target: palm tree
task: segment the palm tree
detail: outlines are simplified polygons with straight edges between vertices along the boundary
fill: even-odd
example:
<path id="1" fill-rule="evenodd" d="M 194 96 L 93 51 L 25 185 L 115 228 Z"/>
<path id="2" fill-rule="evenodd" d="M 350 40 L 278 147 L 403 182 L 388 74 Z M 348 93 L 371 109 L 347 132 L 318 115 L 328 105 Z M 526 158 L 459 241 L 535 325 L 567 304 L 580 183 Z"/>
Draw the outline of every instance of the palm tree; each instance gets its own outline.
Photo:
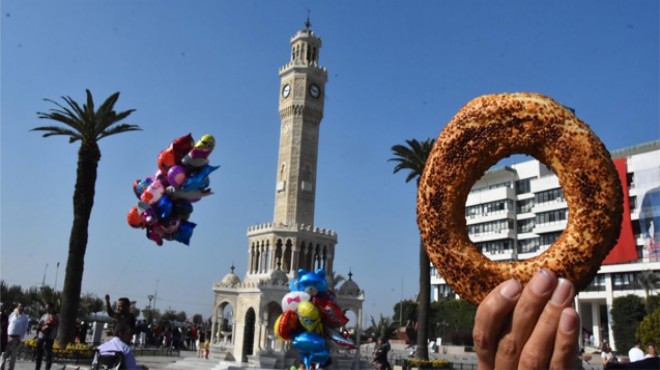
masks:
<path id="1" fill-rule="evenodd" d="M 371 335 L 376 337 L 375 339 L 381 338 L 388 339 L 393 338 L 396 332 L 396 326 L 390 317 L 385 317 L 381 314 L 378 322 L 377 323 L 372 315 L 371 318 L 371 325 L 366 331 L 370 333 Z"/>
<path id="2" fill-rule="evenodd" d="M 417 343 L 416 358 L 428 360 L 428 319 L 430 315 L 430 261 L 423 246 L 423 243 L 420 238 L 419 261 L 420 269 L 419 273 L 418 320 Z M 389 161 L 397 162 L 393 172 L 396 173 L 402 170 L 407 170 L 409 171 L 405 181 L 409 182 L 415 178 L 418 187 L 419 180 L 435 141 L 434 139 L 427 139 L 422 142 L 413 139 L 405 141 L 407 145 L 394 145 L 391 149 L 394 155 Z"/>
<path id="3" fill-rule="evenodd" d="M 645 302 L 647 313 L 648 314 L 652 313 L 650 309 L 649 293 L 659 288 L 660 286 L 660 275 L 657 274 L 650 270 L 645 270 L 640 273 L 637 277 L 637 283 L 644 289 L 645 293 Z"/>
<path id="4" fill-rule="evenodd" d="M 339 275 L 336 271 L 332 271 L 331 276 L 331 280 L 329 286 L 329 287 L 332 291 L 336 291 L 339 287 L 340 283 L 346 280 L 344 276 L 340 274 Z"/>
<path id="5" fill-rule="evenodd" d="M 66 345 L 74 340 L 76 319 L 79 304 L 84 266 L 84 259 L 88 238 L 88 227 L 94 200 L 98 164 L 101 158 L 101 153 L 97 142 L 105 137 L 130 131 L 141 130 L 140 126 L 129 124 L 117 124 L 133 113 L 134 109 L 121 112 L 114 112 L 114 106 L 118 99 L 119 92 L 114 93 L 95 111 L 91 92 L 86 89 L 87 101 L 82 107 L 70 97 L 62 97 L 67 107 L 49 99 L 43 99 L 57 106 L 46 113 L 37 111 L 38 118 L 56 121 L 66 126 L 46 126 L 36 127 L 31 131 L 42 131 L 43 137 L 58 136 L 68 136 L 70 143 L 81 142 L 78 152 L 77 173 L 73 199 L 73 223 L 70 235 L 68 256 L 62 295 L 62 304 L 60 308 L 60 323 L 58 334 L 60 345 Z"/>

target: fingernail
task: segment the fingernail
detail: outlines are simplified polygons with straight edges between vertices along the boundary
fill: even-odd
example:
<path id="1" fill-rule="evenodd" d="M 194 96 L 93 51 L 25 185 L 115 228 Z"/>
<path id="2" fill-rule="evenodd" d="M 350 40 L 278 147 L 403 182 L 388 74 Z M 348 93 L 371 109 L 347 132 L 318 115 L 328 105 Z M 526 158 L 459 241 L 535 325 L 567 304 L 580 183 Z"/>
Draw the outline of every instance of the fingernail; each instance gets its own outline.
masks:
<path id="1" fill-rule="evenodd" d="M 532 280 L 531 285 L 531 289 L 538 295 L 542 296 L 548 294 L 552 289 L 556 278 L 549 270 L 541 269 Z"/>
<path id="2" fill-rule="evenodd" d="M 561 331 L 565 333 L 570 333 L 577 329 L 578 321 L 577 315 L 575 315 L 573 311 L 569 309 L 564 309 L 561 314 L 559 326 Z"/>
<path id="3" fill-rule="evenodd" d="M 520 284 L 517 280 L 507 280 L 504 284 L 500 291 L 501 296 L 509 300 L 513 300 L 517 298 L 520 294 L 522 290 L 522 286 Z"/>
<path id="4" fill-rule="evenodd" d="M 562 305 L 566 304 L 568 300 L 572 299 L 573 293 L 573 286 L 570 281 L 560 277 L 558 285 L 553 294 L 551 300 L 552 303 L 556 305 Z"/>

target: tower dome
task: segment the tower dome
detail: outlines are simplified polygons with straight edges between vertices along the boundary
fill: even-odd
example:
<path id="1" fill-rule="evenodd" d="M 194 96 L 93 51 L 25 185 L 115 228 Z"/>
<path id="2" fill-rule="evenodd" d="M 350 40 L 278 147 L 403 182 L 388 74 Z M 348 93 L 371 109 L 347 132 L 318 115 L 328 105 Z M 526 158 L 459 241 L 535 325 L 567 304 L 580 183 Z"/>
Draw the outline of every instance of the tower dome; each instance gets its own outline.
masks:
<path id="1" fill-rule="evenodd" d="M 241 284 L 241 280 L 240 279 L 234 272 L 235 268 L 233 264 L 232 264 L 231 268 L 231 272 L 229 273 L 221 280 L 220 285 L 228 287 L 232 287 Z"/>
<path id="2" fill-rule="evenodd" d="M 359 295 L 361 291 L 358 285 L 355 281 L 352 280 L 352 272 L 349 272 L 348 277 L 349 275 L 349 279 L 342 284 L 339 288 L 337 292 L 340 295 L 355 295 L 353 296 Z"/>

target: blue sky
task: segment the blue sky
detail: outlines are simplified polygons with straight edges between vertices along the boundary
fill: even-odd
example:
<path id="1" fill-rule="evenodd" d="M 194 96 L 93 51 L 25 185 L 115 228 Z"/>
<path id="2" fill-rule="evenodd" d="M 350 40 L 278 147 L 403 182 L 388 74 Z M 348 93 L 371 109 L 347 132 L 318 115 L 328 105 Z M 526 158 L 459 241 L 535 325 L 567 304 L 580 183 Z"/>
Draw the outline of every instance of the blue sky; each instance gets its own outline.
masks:
<path id="1" fill-rule="evenodd" d="M 319 62 L 328 69 L 325 115 L 321 125 L 316 216 L 317 226 L 336 230 L 339 238 L 335 261 L 336 272 L 346 275 L 352 269 L 354 280 L 366 291 L 365 316 L 392 315 L 392 307 L 401 297 L 412 298 L 417 290 L 418 233 L 415 221 L 415 185 L 404 182 L 405 174 L 392 175 L 391 146 L 407 139 L 436 137 L 444 125 L 468 100 L 483 94 L 519 91 L 541 92 L 576 110 L 611 150 L 660 139 L 659 98 L 659 10 L 657 1 L 561 1 L 546 3 L 519 1 L 417 1 L 395 2 L 367 1 L 56 1 L 4 0 L 1 5 L 1 178 L 1 248 L 0 277 L 10 284 L 40 285 L 46 270 L 46 284 L 55 284 L 57 262 L 61 263 L 56 283 L 62 287 L 72 216 L 72 197 L 78 147 L 59 137 L 44 139 L 30 129 L 50 122 L 38 120 L 36 113 L 52 107 L 41 99 L 68 96 L 82 102 L 88 87 L 99 103 L 116 91 L 122 92 L 116 110 L 137 109 L 126 122 L 140 125 L 144 131 L 110 137 L 99 142 L 102 151 L 82 291 L 130 297 L 141 307 L 148 305 L 147 295 L 158 289 L 157 308 L 211 314 L 212 282 L 222 279 L 234 262 L 241 277 L 247 266 L 247 227 L 272 221 L 280 121 L 278 116 L 279 68 L 289 61 L 289 38 L 303 27 L 309 9 L 313 30 L 324 40 Z M 125 223 L 126 212 L 136 203 L 131 184 L 155 172 L 157 156 L 173 139 L 191 132 L 195 138 L 210 132 L 218 142 L 210 163 L 223 166 L 210 176 L 214 194 L 195 204 L 192 220 L 197 223 L 190 246 L 170 242 L 159 248 Z"/>

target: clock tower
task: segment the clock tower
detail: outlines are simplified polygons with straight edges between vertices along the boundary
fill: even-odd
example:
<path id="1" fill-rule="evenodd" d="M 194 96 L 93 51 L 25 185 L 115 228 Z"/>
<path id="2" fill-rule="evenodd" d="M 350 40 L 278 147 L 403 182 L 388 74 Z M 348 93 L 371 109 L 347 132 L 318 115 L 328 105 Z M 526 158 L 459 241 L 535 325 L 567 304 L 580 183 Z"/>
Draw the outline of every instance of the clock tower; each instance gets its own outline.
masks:
<path id="1" fill-rule="evenodd" d="M 289 283 L 301 268 L 308 271 L 325 270 L 329 287 L 333 287 L 333 265 L 337 235 L 334 231 L 316 226 L 314 218 L 317 183 L 317 165 L 320 124 L 323 116 L 327 70 L 319 65 L 320 38 L 311 31 L 308 18 L 304 28 L 293 35 L 290 41 L 291 51 L 289 62 L 279 69 L 280 87 L 275 93 L 278 98 L 281 123 L 278 159 L 275 181 L 274 221 L 248 227 L 248 266 L 243 281 L 232 271 L 213 285 L 214 305 L 212 332 L 215 338 L 219 333 L 225 338 L 231 338 L 231 350 L 216 349 L 215 353 L 228 350 L 236 361 L 260 363 L 260 368 L 288 368 L 295 357 L 284 357 L 287 345 L 275 335 L 275 322 L 282 313 L 281 300 L 290 290 Z M 350 279 L 335 291 L 340 308 L 354 312 L 358 321 L 354 324 L 358 330 L 362 314 L 363 292 L 348 274 Z M 343 359 L 335 358 L 339 368 L 353 368 L 352 363 L 359 360 L 359 353 Z"/>
<path id="2" fill-rule="evenodd" d="M 327 70 L 319 65 L 319 54 L 322 43 L 320 38 L 310 28 L 310 23 L 308 18 L 303 29 L 297 32 L 290 40 L 291 50 L 289 62 L 279 69 L 280 85 L 278 96 L 281 124 L 278 159 L 275 182 L 274 217 L 272 223 L 251 226 L 248 230 L 249 247 L 248 280 L 258 280 L 270 275 L 274 270 L 281 270 L 291 278 L 295 277 L 295 273 L 300 267 L 309 271 L 324 269 L 330 278 L 333 271 L 333 261 L 337 236 L 334 231 L 317 227 L 314 219 L 320 123 L 323 115 Z"/>
<path id="3" fill-rule="evenodd" d="M 319 52 L 322 44 L 321 39 L 312 32 L 308 20 L 305 28 L 291 38 L 291 58 L 289 63 L 280 68 L 279 74 L 281 82 L 279 102 L 279 112 L 281 120 L 281 128 L 275 198 L 274 223 L 286 225 L 314 225 L 314 217 L 319 129 L 323 113 L 327 70 L 319 65 Z"/>

